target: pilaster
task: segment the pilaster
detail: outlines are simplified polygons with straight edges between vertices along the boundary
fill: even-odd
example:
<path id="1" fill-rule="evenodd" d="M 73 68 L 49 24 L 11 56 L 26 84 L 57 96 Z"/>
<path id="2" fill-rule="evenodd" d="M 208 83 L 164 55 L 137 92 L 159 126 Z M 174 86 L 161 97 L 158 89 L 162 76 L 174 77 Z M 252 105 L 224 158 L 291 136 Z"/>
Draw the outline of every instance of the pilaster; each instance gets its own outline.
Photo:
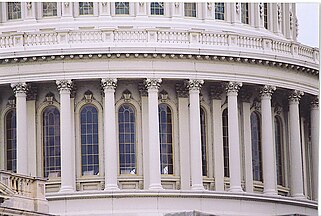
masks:
<path id="1" fill-rule="evenodd" d="M 318 189 L 319 191 L 318 184 L 318 176 L 319 172 L 318 168 L 319 158 L 319 124 L 320 126 L 319 119 L 319 101 L 318 97 L 315 96 L 311 103 L 311 109 L 310 113 L 311 117 L 311 130 L 312 156 L 312 199 L 314 200 L 318 200 Z"/>

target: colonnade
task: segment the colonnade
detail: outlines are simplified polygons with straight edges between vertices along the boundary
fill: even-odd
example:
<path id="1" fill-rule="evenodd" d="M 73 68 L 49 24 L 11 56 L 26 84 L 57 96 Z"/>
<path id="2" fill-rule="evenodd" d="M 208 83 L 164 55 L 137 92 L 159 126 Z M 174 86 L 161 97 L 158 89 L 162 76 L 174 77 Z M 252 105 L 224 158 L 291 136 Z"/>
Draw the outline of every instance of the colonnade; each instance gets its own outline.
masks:
<path id="1" fill-rule="evenodd" d="M 189 121 L 183 116 L 183 112 L 179 114 L 179 122 L 184 128 L 188 123 L 189 134 L 183 137 L 179 131 L 181 163 L 190 163 L 190 177 L 181 176 L 181 189 L 204 190 L 202 174 L 201 141 L 200 114 L 200 91 L 204 83 L 204 80 L 190 79 L 184 83 L 184 91 L 188 92 L 189 100 L 178 93 L 178 109 L 189 109 Z M 158 109 L 158 90 L 162 82 L 161 78 L 147 78 L 143 81 L 148 93 L 147 98 L 148 107 L 142 107 L 143 111 L 148 111 L 148 135 L 144 134 L 148 141 L 148 147 L 143 147 L 149 151 L 144 152 L 144 165 L 148 164 L 147 169 L 144 168 L 144 179 L 148 184 L 144 189 L 155 190 L 162 190 L 160 164 L 159 122 Z M 115 112 L 115 90 L 117 86 L 117 79 L 113 78 L 100 79 L 104 92 L 104 138 L 105 178 L 105 190 L 119 190 L 117 182 L 117 150 Z M 69 158 L 73 158 L 71 124 L 72 112 L 70 95 L 72 88 L 72 80 L 57 80 L 56 84 L 60 94 L 61 130 L 61 192 L 71 192 L 75 191 L 74 183 L 75 179 L 74 175 L 75 171 Z M 262 124 L 262 151 L 264 195 L 277 195 L 276 169 L 275 152 L 273 140 L 271 96 L 277 87 L 266 85 L 260 89 Z M 228 119 L 230 182 L 230 192 L 242 192 L 241 179 L 241 157 L 239 127 L 238 94 L 243 84 L 239 82 L 228 82 L 225 86 L 228 104 Z M 304 198 L 304 187 L 302 169 L 303 171 L 301 145 L 299 103 L 304 92 L 293 90 L 289 96 L 289 128 L 290 140 L 289 144 L 291 165 L 290 170 L 290 187 L 292 196 L 298 198 Z M 12 87 L 16 97 L 17 129 L 17 173 L 28 175 L 27 130 L 27 115 L 26 96 L 29 86 L 25 83 L 12 83 Z M 313 196 L 316 200 L 317 183 L 318 139 L 319 124 L 318 119 L 319 113 L 317 101 L 313 101 L 311 112 L 311 138 L 313 151 L 312 156 L 312 173 L 314 192 Z M 214 152 L 223 152 L 222 139 L 222 114 L 213 112 L 213 128 L 215 133 L 213 141 Z M 215 187 L 217 191 L 224 191 L 224 168 L 218 165 L 223 164 L 223 153 L 214 160 L 219 162 L 214 164 Z M 247 103 L 243 103 L 244 129 L 250 130 L 250 107 Z M 212 102 L 213 109 L 221 110 L 221 99 L 214 96 Z M 250 141 L 250 137 L 244 135 L 243 140 Z M 189 147 L 183 144 L 189 138 Z M 251 177 L 251 173 L 245 173 L 245 178 Z M 244 186 L 248 189 L 253 182 Z"/>

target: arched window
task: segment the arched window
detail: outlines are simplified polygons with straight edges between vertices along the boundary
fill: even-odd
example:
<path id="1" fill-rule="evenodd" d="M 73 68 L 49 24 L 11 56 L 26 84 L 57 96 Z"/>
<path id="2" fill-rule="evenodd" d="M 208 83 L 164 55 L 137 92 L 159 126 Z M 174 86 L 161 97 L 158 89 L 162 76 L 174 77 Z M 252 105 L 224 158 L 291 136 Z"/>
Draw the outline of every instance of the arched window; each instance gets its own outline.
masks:
<path id="1" fill-rule="evenodd" d="M 164 15 L 164 2 L 152 2 L 151 1 L 150 6 L 151 15 Z"/>
<path id="2" fill-rule="evenodd" d="M 11 171 L 16 172 L 17 170 L 16 158 L 17 154 L 16 149 L 16 111 L 13 109 L 11 109 L 6 115 L 5 122 L 6 120 L 6 165 L 7 165 L 6 169 Z"/>
<path id="3" fill-rule="evenodd" d="M 60 176 L 61 169 L 60 138 L 60 114 L 57 108 L 53 106 L 48 106 L 43 112 L 43 138 L 44 146 L 43 150 L 44 158 L 44 177 L 56 177 Z"/>
<path id="4" fill-rule="evenodd" d="M 257 181 L 262 181 L 263 179 L 262 166 L 261 144 L 261 131 L 260 118 L 258 113 L 256 112 L 252 112 L 250 117 L 251 125 L 251 134 L 252 154 L 252 163 L 253 179 Z"/>
<path id="5" fill-rule="evenodd" d="M 225 18 L 225 12 L 224 3 L 222 2 L 220 3 L 215 3 L 215 19 L 218 20 L 224 20 Z"/>
<path id="6" fill-rule="evenodd" d="M 93 15 L 93 2 L 79 2 L 79 15 Z"/>
<path id="7" fill-rule="evenodd" d="M 247 3 L 241 3 L 241 22 L 245 24 L 249 24 L 249 4 Z"/>
<path id="8" fill-rule="evenodd" d="M 284 165 L 283 167 L 284 159 L 284 148 L 282 138 L 282 131 L 283 129 L 281 120 L 279 116 L 275 116 L 274 120 L 275 130 L 275 140 L 276 158 L 276 164 L 277 180 L 277 184 L 280 185 L 284 186 Z"/>
<path id="9" fill-rule="evenodd" d="M 120 106 L 118 112 L 118 116 L 119 138 L 119 158 L 120 174 L 136 174 L 136 137 L 135 116 L 135 112 L 133 108 L 128 104 L 124 104 Z"/>
<path id="10" fill-rule="evenodd" d="M 229 148 L 228 131 L 228 110 L 227 108 L 223 110 L 222 117 L 222 122 L 223 140 L 223 145 L 224 163 L 224 175 L 225 177 L 229 177 Z"/>
<path id="11" fill-rule="evenodd" d="M 43 16 L 46 17 L 53 16 L 57 16 L 57 2 L 44 2 L 42 3 L 43 9 Z"/>
<path id="12" fill-rule="evenodd" d="M 159 124 L 160 146 L 160 162 L 161 174 L 173 174 L 173 158 L 172 137 L 172 114 L 171 110 L 169 106 L 165 104 L 160 104 L 159 107 Z"/>
<path id="13" fill-rule="evenodd" d="M 203 176 L 207 176 L 207 144 L 206 127 L 206 117 L 205 112 L 203 108 L 201 108 L 200 111 L 200 115 L 201 133 L 201 141 L 202 159 L 202 172 Z"/>
<path id="14" fill-rule="evenodd" d="M 90 104 L 84 106 L 81 110 L 80 114 L 81 134 L 81 169 L 82 175 L 99 175 L 99 154 L 98 147 L 99 149 L 98 138 L 98 112 L 96 107 Z"/>

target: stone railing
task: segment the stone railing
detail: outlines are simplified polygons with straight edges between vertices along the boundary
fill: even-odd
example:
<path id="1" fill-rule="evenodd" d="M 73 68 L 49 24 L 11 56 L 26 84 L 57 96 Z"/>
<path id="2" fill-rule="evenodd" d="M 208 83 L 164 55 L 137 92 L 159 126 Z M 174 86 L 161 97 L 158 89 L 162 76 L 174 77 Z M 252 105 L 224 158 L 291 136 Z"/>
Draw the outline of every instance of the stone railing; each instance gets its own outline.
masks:
<path id="1" fill-rule="evenodd" d="M 229 33 L 215 33 L 200 31 L 195 31 L 148 29 L 133 29 L 129 30 L 123 29 L 101 29 L 97 30 L 60 30 L 49 32 L 4 33 L 0 35 L 0 59 L 7 58 L 14 53 L 15 56 L 24 56 L 24 51 L 33 51 L 37 50 L 38 54 L 42 55 L 41 51 L 45 51 L 48 55 L 51 49 L 56 49 L 72 51 L 67 49 L 88 48 L 97 47 L 101 48 L 116 47 L 135 47 L 143 49 L 147 47 L 172 49 L 174 53 L 176 48 L 184 49 L 185 48 L 210 50 L 212 52 L 218 50 L 220 51 L 225 50 L 233 54 L 241 56 L 243 51 L 245 53 L 260 54 L 266 57 L 270 54 L 270 57 L 280 56 L 294 60 L 299 60 L 313 64 L 319 64 L 319 50 L 314 48 L 308 47 L 295 42 L 281 41 L 270 38 L 240 35 Z"/>
<path id="2" fill-rule="evenodd" d="M 3 192 L 7 199 L 2 205 L 2 207 L 19 208 L 30 211 L 40 212 L 47 213 L 48 211 L 48 203 L 45 197 L 45 180 L 43 179 L 27 176 L 10 172 L 4 171 L 0 171 L 0 183 L 2 186 L 2 190 L 5 186 L 5 190 Z"/>

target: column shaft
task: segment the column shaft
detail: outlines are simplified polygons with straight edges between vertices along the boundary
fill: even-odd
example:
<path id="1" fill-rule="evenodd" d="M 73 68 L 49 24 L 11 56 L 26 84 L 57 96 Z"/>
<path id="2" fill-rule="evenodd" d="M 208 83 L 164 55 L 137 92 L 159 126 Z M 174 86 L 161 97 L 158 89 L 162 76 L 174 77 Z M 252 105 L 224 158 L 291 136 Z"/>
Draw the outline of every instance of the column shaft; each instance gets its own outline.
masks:
<path id="1" fill-rule="evenodd" d="M 311 133 L 312 153 L 312 196 L 313 200 L 318 200 L 318 173 L 319 151 L 319 108 L 318 101 L 314 101 L 312 102 L 311 113 Z"/>

